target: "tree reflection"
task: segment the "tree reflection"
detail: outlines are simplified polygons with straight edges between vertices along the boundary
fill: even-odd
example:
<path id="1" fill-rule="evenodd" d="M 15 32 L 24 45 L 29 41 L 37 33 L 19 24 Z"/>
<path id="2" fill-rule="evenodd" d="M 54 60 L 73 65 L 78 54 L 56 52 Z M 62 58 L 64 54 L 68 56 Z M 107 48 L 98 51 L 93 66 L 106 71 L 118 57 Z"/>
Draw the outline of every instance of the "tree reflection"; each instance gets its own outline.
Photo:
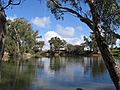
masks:
<path id="1" fill-rule="evenodd" d="M 84 73 L 85 75 L 89 73 L 91 74 L 94 79 L 96 79 L 103 76 L 106 71 L 107 71 L 105 66 L 103 62 L 101 57 L 84 57 L 83 63 L 82 63 L 84 67 Z"/>
<path id="2" fill-rule="evenodd" d="M 59 68 L 64 68 L 65 66 L 65 62 L 66 62 L 64 57 L 50 57 L 50 69 L 55 71 L 59 71 L 61 69 Z"/>
<path id="3" fill-rule="evenodd" d="M 19 61 L 14 61 L 6 63 L 3 62 L 0 67 L 0 90 L 27 90 L 27 88 L 31 83 L 32 80 L 35 75 L 35 68 L 36 68 L 32 61 L 21 61 L 17 60 Z"/>
<path id="4" fill-rule="evenodd" d="M 103 62 L 101 57 L 50 57 L 50 69 L 54 71 L 60 71 L 61 67 L 62 68 L 66 69 L 64 68 L 68 66 L 67 65 L 71 64 L 72 65 L 78 65 L 79 64 L 82 68 L 83 66 L 84 71 L 84 75 L 86 75 L 91 74 L 89 75 L 93 77 L 92 78 L 96 79 L 103 76 L 106 72 L 107 71 L 105 66 Z"/>
<path id="5" fill-rule="evenodd" d="M 0 67 L 0 90 L 46 90 L 46 87 L 48 87 L 48 89 L 53 90 L 57 90 L 56 88 L 62 88 L 65 86 L 68 88 L 73 87 L 78 87 L 83 85 L 84 88 L 84 83 L 88 83 L 88 87 L 92 82 L 94 85 L 93 81 L 99 80 L 104 81 L 101 77 L 105 78 L 108 77 L 108 74 L 105 66 L 103 62 L 100 57 L 61 57 L 57 56 L 59 57 L 41 58 L 40 58 L 36 60 L 31 60 L 25 61 L 27 60 L 21 61 L 22 60 L 14 61 L 15 60 L 5 63 L 3 62 Z M 60 87 L 54 87 L 55 86 L 53 85 L 57 85 Z M 65 90 L 67 89 L 63 89 L 61 90 Z M 55 88 L 56 89 L 53 89 L 53 87 Z"/>

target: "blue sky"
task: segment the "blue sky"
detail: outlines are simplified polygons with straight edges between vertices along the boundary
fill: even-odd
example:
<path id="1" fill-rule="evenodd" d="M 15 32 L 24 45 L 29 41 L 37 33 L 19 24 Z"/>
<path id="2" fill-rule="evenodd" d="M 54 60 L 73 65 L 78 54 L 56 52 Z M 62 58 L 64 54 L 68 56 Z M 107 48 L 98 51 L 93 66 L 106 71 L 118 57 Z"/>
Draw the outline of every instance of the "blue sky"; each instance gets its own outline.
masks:
<path id="1" fill-rule="evenodd" d="M 77 18 L 69 14 L 65 14 L 64 16 L 64 20 L 57 20 L 55 19 L 53 13 L 52 15 L 50 11 L 47 7 L 44 1 L 40 4 L 41 3 L 37 0 L 24 0 L 26 1 L 21 4 L 22 5 L 17 6 L 13 6 L 11 10 L 11 8 L 8 8 L 6 11 L 8 17 L 12 19 L 14 18 L 21 17 L 25 18 L 26 19 L 30 22 L 32 23 L 34 29 L 39 31 L 39 35 L 41 35 L 45 41 L 47 45 L 47 41 L 52 37 L 58 36 L 59 37 L 62 39 L 65 39 L 68 43 L 75 44 L 79 44 L 83 42 L 83 36 L 89 36 L 91 31 L 84 23 L 80 22 L 81 21 Z"/>

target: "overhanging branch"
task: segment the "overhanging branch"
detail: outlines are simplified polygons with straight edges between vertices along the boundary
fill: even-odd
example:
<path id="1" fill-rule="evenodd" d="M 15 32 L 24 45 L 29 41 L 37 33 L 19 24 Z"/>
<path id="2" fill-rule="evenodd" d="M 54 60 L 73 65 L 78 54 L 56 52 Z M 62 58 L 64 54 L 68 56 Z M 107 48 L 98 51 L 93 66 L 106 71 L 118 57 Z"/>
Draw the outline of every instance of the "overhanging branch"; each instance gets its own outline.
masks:
<path id="1" fill-rule="evenodd" d="M 89 26 L 92 31 L 93 29 L 93 22 L 88 18 L 86 18 L 81 15 L 77 12 L 72 9 L 65 7 L 60 6 L 59 8 L 67 11 L 71 13 L 76 15 L 81 21 L 85 23 Z"/>
<path id="2" fill-rule="evenodd" d="M 108 27 L 101 26 L 101 27 L 105 32 L 113 34 L 115 38 L 116 37 L 118 39 L 120 39 L 120 35 L 117 33 L 116 33 L 113 31 L 107 28 Z"/>
<path id="3" fill-rule="evenodd" d="M 13 1 L 11 0 L 9 0 L 7 5 L 2 8 L 3 9 L 5 9 L 11 5 L 20 5 L 21 1 L 22 0 L 18 0 L 20 1 L 17 3 L 13 3 Z"/>
<path id="4" fill-rule="evenodd" d="M 88 25 L 91 30 L 95 30 L 93 28 L 93 21 L 88 18 L 86 18 L 84 17 L 74 10 L 66 7 L 61 6 L 61 4 L 60 4 L 54 0 L 50 0 L 57 6 L 57 8 L 61 9 L 61 13 L 62 11 L 65 12 L 63 11 L 68 12 L 69 12 L 75 15 L 83 22 Z M 111 30 L 110 30 L 107 28 L 103 26 L 101 26 L 103 30 L 104 28 L 104 32 L 105 31 L 108 33 L 112 33 L 116 38 L 120 39 L 120 35 Z M 92 3 L 90 2 L 88 2 L 92 10 L 93 6 L 92 8 Z M 120 14 L 118 12 L 114 14 Z"/>
<path id="5" fill-rule="evenodd" d="M 58 8 L 62 10 L 60 11 L 64 11 L 64 10 L 71 13 L 75 15 L 83 22 L 88 25 L 91 30 L 95 30 L 93 28 L 93 21 L 92 21 L 88 18 L 86 18 L 84 17 L 74 10 L 66 7 L 61 6 L 61 4 L 60 4 L 54 0 L 51 0 L 53 4 L 54 3 L 57 7 Z"/>

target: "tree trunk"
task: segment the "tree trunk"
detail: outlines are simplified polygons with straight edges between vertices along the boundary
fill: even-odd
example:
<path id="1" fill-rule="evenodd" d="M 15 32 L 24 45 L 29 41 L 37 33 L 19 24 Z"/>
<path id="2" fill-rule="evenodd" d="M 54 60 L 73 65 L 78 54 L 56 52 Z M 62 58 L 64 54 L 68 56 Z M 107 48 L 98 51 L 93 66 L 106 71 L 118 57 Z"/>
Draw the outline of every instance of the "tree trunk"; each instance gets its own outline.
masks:
<path id="1" fill-rule="evenodd" d="M 95 32 L 96 41 L 97 43 L 102 56 L 105 64 L 107 68 L 111 78 L 116 88 L 116 90 L 120 90 L 120 69 L 119 65 L 117 65 L 113 56 L 105 40 L 99 33 L 98 31 L 96 34 Z"/>
<path id="2" fill-rule="evenodd" d="M 4 10 L 0 10 L 0 62 L 2 60 L 4 53 L 4 49 L 5 41 L 6 27 L 5 28 L 6 24 L 6 19 Z M 1 7 L 0 6 L 0 8 L 1 8 Z"/>
<path id="3" fill-rule="evenodd" d="M 0 36 L 0 61 L 1 63 L 4 53 L 4 37 L 2 37 L 1 33 Z"/>

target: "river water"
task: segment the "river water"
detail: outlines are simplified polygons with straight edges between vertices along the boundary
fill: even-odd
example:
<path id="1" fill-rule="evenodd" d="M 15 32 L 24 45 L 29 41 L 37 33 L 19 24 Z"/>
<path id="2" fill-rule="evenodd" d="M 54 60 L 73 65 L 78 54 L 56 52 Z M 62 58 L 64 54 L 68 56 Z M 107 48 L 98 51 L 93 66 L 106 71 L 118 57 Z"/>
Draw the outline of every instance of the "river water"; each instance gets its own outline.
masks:
<path id="1" fill-rule="evenodd" d="M 101 58 L 102 57 L 52 57 L 50 58 L 42 58 L 27 60 L 12 60 L 8 62 L 5 62 L 1 63 L 0 68 L 0 90 L 76 90 L 76 88 L 80 88 L 84 90 L 115 90 L 115 88 L 110 77 L 108 72 Z"/>

